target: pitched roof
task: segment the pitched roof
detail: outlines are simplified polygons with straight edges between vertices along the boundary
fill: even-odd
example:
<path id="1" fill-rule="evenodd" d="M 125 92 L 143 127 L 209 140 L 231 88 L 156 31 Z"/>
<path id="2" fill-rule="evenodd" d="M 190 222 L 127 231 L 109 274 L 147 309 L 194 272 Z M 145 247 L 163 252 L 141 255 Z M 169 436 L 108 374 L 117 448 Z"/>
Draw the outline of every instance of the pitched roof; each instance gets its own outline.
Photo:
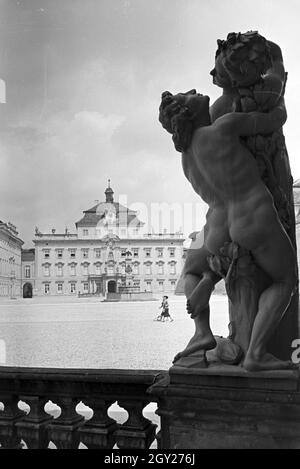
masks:
<path id="1" fill-rule="evenodd" d="M 29 262 L 30 261 L 34 261 L 35 257 L 35 249 L 33 248 L 29 249 L 23 249 L 21 253 L 21 260 Z"/>
<path id="2" fill-rule="evenodd" d="M 140 227 L 145 224 L 139 220 L 137 216 L 137 212 L 129 209 L 117 202 L 101 202 L 87 210 L 83 212 L 84 216 L 75 224 L 76 228 L 81 227 L 93 227 L 104 224 L 107 222 L 106 218 L 111 214 L 116 218 L 112 224 L 115 226 L 128 226 L 132 224 L 133 226 Z"/>

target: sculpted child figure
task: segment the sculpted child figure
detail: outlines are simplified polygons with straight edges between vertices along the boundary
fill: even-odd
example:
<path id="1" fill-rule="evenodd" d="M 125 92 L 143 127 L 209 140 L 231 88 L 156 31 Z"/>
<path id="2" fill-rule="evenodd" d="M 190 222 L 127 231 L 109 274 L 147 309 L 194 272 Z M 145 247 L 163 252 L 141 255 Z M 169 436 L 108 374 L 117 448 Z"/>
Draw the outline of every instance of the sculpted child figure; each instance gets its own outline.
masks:
<path id="1" fill-rule="evenodd" d="M 166 129 L 172 133 L 176 149 L 182 153 L 182 164 L 184 173 L 194 189 L 209 206 L 203 247 L 192 253 L 190 260 L 187 264 L 186 273 L 189 277 L 186 287 L 186 294 L 191 306 L 191 311 L 195 321 L 196 331 L 186 349 L 175 357 L 175 361 L 198 350 L 209 350 L 214 348 L 216 343 L 209 325 L 209 297 L 215 283 L 221 278 L 210 270 L 207 260 L 209 254 L 218 255 L 225 244 L 231 241 L 251 252 L 254 261 L 270 278 L 273 283 L 260 295 L 257 315 L 254 322 L 250 343 L 243 364 L 247 370 L 264 370 L 292 368 L 293 364 L 288 361 L 282 361 L 266 352 L 267 343 L 288 307 L 296 284 L 296 270 L 294 249 L 279 219 L 270 193 L 261 179 L 256 162 L 252 154 L 247 148 L 241 138 L 258 134 L 267 135 L 281 128 L 287 118 L 283 98 L 279 99 L 276 106 L 270 112 L 230 112 L 218 118 L 212 124 L 209 111 L 209 97 L 198 94 L 194 89 L 187 93 L 181 93 L 174 96 L 168 92 L 163 93 L 161 111 L 169 114 L 169 119 L 164 119 Z"/>

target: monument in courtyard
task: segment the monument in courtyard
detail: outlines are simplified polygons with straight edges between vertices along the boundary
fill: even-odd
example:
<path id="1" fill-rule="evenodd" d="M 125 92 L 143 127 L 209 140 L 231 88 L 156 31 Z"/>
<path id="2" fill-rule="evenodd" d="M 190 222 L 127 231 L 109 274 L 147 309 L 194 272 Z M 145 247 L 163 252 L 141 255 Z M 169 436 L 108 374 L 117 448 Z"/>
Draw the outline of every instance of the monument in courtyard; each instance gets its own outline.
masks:
<path id="1" fill-rule="evenodd" d="M 205 228 L 194 239 L 187 254 L 184 270 L 184 284 L 188 313 L 195 323 L 195 333 L 185 348 L 176 355 L 166 380 L 154 385 L 151 392 L 160 396 L 158 412 L 164 420 L 163 447 L 187 448 L 224 447 L 244 448 L 253 447 L 300 447 L 300 426 L 293 421 L 294 433 L 286 430 L 292 414 L 300 416 L 299 372 L 298 365 L 292 362 L 293 341 L 299 337 L 298 280 L 293 193 L 293 182 L 282 128 L 287 118 L 284 97 L 287 78 L 280 47 L 254 31 L 243 33 L 229 33 L 226 40 L 218 40 L 214 69 L 210 72 L 214 83 L 223 90 L 222 95 L 209 107 L 209 97 L 194 90 L 173 94 L 168 91 L 163 93 L 159 113 L 159 119 L 163 127 L 171 134 L 175 148 L 181 155 L 183 172 L 195 191 L 208 205 Z M 228 337 L 215 337 L 210 327 L 209 300 L 214 287 L 223 278 L 225 282 L 228 299 Z"/>

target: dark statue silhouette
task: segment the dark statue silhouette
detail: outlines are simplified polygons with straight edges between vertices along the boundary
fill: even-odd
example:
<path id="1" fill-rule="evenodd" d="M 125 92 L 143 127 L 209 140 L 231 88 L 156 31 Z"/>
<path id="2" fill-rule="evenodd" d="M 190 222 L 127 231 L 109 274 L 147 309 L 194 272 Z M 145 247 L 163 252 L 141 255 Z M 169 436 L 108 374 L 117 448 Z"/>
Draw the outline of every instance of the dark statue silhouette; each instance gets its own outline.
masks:
<path id="1" fill-rule="evenodd" d="M 209 354 L 215 360 L 235 365 L 242 365 L 246 370 L 255 371 L 293 368 L 291 343 L 298 335 L 298 279 L 292 185 L 292 180 L 282 127 L 286 120 L 284 97 L 287 75 L 285 71 L 280 48 L 257 33 L 251 31 L 244 34 L 229 33 L 226 41 L 219 41 L 214 68 L 211 73 L 214 83 L 224 89 L 223 93 L 209 109 L 209 98 L 198 93 L 194 90 L 174 95 L 167 91 L 162 94 L 159 119 L 163 126 L 172 136 L 176 150 L 182 153 L 183 172 L 196 192 L 209 205 L 203 240 L 196 238 L 188 252 L 183 273 L 188 312 L 195 321 L 195 333 L 184 350 L 174 357 L 174 366 L 189 367 L 206 367 Z M 215 284 L 224 277 L 229 301 L 229 339 L 214 337 L 209 324 L 209 300 Z"/>

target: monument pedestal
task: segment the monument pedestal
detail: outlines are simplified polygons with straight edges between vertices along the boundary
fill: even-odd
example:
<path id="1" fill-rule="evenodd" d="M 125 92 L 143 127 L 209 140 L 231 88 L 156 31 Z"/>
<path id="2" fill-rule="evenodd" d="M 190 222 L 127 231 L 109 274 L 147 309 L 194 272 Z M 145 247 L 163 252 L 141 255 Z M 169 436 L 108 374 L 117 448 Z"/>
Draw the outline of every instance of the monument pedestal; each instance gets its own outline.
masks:
<path id="1" fill-rule="evenodd" d="M 158 382 L 151 386 L 148 392 L 157 397 L 158 403 L 157 413 L 161 418 L 161 424 L 160 447 L 166 449 L 266 449 L 287 448 L 300 449 L 300 377 L 299 370 L 258 372 L 253 373 L 236 366 L 219 365 L 210 367 L 206 369 L 190 369 L 174 366 Z"/>

